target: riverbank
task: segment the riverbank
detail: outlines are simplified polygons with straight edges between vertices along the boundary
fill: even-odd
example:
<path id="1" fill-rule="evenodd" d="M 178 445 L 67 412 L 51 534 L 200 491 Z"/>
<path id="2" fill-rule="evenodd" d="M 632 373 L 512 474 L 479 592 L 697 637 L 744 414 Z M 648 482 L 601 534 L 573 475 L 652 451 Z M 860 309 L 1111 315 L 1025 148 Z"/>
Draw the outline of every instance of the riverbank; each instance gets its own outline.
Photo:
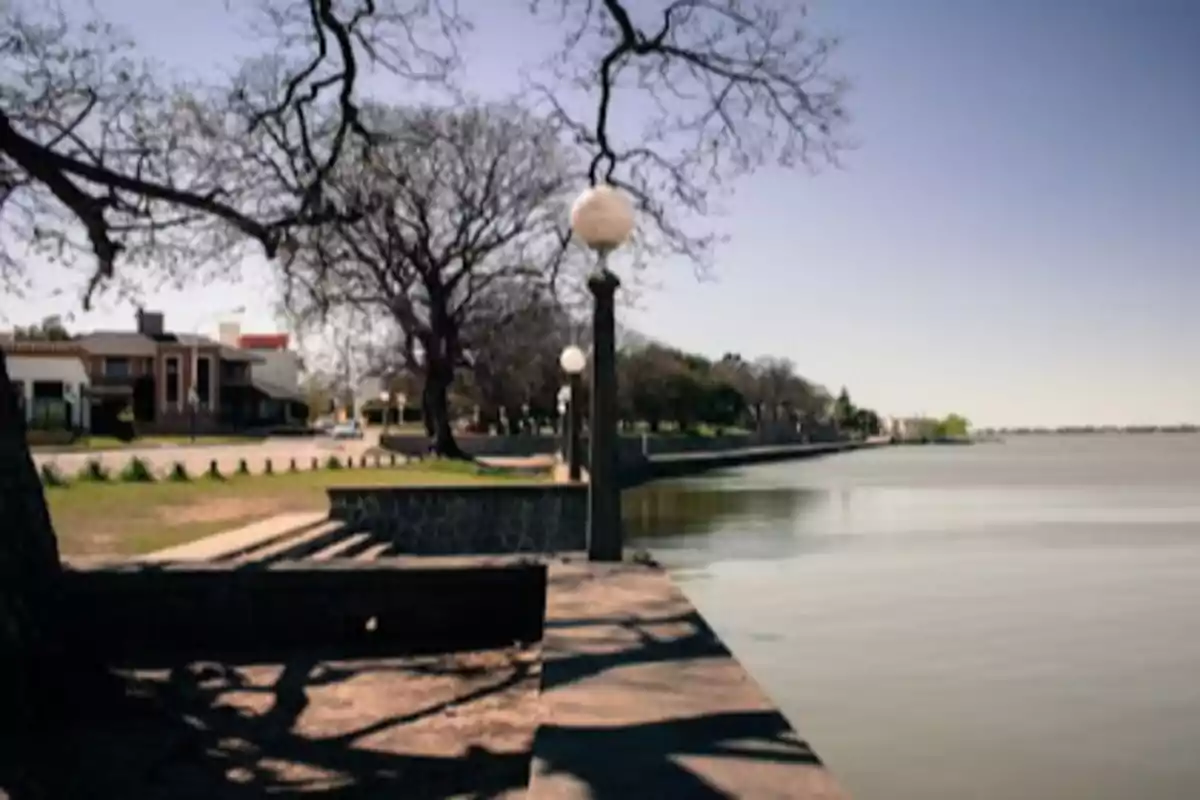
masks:
<path id="1" fill-rule="evenodd" d="M 623 488 L 632 488 L 653 480 L 685 477 L 717 470 L 790 460 L 808 459 L 833 454 L 891 446 L 893 442 L 887 437 L 876 437 L 871 439 L 773 445 L 693 452 L 663 453 L 627 459 L 622 463 L 621 479 Z"/>
<path id="2" fill-rule="evenodd" d="M 293 650 L 276 658 L 178 664 L 170 671 L 135 668 L 124 680 L 138 691 L 112 706 L 99 705 L 55 741 L 64 753 L 85 752 L 88 757 L 59 776 L 112 797 L 201 796 L 218 800 L 305 786 L 311 790 L 377 796 L 581 798 L 614 796 L 679 797 L 710 795 L 838 799 L 846 796 L 812 752 L 661 568 L 642 564 L 591 564 L 576 556 L 549 564 L 542 598 L 545 630 L 541 640 L 507 649 L 420 656 L 383 652 L 340 660 L 312 633 L 311 652 Z M 368 572 L 379 573 L 446 569 L 467 574 L 512 567 L 517 558 L 485 557 L 373 559 Z M 244 587 L 282 570 L 292 591 L 302 591 L 303 561 L 250 572 L 227 566 Z M 361 592 L 342 580 L 339 589 L 323 594 L 334 607 Z M 200 571 L 214 579 L 222 568 L 215 564 Z M 250 614 L 237 625 L 257 624 Z"/>

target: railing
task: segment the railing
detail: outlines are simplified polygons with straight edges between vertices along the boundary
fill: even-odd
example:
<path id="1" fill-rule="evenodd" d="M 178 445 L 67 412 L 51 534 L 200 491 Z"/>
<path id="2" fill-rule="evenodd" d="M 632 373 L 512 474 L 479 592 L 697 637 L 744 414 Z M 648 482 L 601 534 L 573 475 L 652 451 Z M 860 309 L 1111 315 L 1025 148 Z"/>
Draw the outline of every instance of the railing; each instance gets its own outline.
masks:
<path id="1" fill-rule="evenodd" d="M 104 388 L 127 387 L 131 388 L 140 376 L 130 374 L 126 375 L 94 375 L 89 378 L 90 384 L 95 387 Z"/>

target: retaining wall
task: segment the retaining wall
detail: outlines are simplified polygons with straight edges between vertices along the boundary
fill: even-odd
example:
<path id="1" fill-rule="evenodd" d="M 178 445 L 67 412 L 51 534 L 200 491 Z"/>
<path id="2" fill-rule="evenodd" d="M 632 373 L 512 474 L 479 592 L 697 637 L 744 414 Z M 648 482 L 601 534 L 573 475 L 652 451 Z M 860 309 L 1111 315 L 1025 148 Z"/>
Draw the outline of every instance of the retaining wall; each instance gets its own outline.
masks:
<path id="1" fill-rule="evenodd" d="M 467 486 L 341 487 L 327 489 L 331 519 L 345 522 L 349 530 L 370 533 L 374 540 L 391 543 L 387 555 L 471 555 L 523 553 L 546 554 L 586 550 L 587 486 L 582 484 L 500 484 Z"/>
<path id="2" fill-rule="evenodd" d="M 287 562 L 267 567 L 235 567 L 219 564 L 194 564 L 167 567 L 142 565 L 66 571 L 63 576 L 66 640 L 80 661 L 145 667 L 178 664 L 197 659 L 250 663 L 259 660 L 277 660 L 298 653 L 315 658 L 327 653 L 339 658 L 483 649 L 540 640 L 547 578 L 545 565 L 406 567 L 387 562 Z"/>

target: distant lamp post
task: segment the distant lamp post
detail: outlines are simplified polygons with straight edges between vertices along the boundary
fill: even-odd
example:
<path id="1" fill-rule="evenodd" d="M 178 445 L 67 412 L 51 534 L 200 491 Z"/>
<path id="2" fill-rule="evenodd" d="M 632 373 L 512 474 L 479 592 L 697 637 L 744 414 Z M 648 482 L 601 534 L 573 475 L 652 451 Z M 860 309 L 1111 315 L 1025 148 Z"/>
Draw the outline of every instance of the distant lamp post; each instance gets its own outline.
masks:
<path id="1" fill-rule="evenodd" d="M 585 190 L 571 207 L 570 222 L 573 233 L 586 245 L 597 253 L 597 268 L 588 279 L 588 287 L 594 297 L 592 375 L 591 389 L 588 536 L 589 559 L 597 561 L 621 561 L 622 555 L 620 489 L 618 481 L 616 405 L 615 334 L 614 297 L 620 282 L 607 266 L 608 253 L 624 244 L 632 234 L 635 224 L 634 209 L 627 195 L 610 185 L 598 185 Z"/>
<path id="2" fill-rule="evenodd" d="M 187 396 L 187 402 L 189 409 L 189 428 L 191 441 L 195 443 L 196 435 L 197 411 L 200 399 L 196 389 L 193 387 L 189 389 Z"/>
<path id="3" fill-rule="evenodd" d="M 406 393 L 396 393 L 393 396 L 397 410 L 397 422 L 398 426 L 403 426 L 404 422 L 404 416 L 407 399 Z"/>
<path id="4" fill-rule="evenodd" d="M 390 419 L 391 403 L 391 395 L 387 390 L 380 392 L 380 399 L 383 405 L 382 414 L 382 433 L 387 434 Z"/>
<path id="5" fill-rule="evenodd" d="M 560 405 L 566 405 L 566 459 L 569 471 L 569 480 L 577 483 L 581 478 L 582 472 L 581 465 L 582 455 L 580 443 L 581 411 L 581 375 L 587 364 L 587 357 L 580 348 L 572 345 L 564 349 L 560 357 L 560 366 L 568 377 L 568 384 L 559 395 Z"/>

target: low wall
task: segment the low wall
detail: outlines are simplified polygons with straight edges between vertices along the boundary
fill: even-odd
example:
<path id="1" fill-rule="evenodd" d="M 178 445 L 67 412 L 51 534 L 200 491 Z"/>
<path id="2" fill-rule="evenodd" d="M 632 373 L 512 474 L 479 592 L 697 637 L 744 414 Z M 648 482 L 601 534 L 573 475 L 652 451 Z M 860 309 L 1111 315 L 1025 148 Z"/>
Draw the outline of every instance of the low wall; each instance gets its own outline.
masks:
<path id="1" fill-rule="evenodd" d="M 803 443 L 807 440 L 792 429 L 782 428 L 755 433 L 708 436 L 622 435 L 618 439 L 619 455 L 622 462 L 636 461 L 647 455 L 701 452 L 714 452 L 768 446 L 777 446 Z M 550 454 L 560 451 L 563 437 L 551 435 L 493 435 L 463 434 L 456 436 L 457 443 L 464 452 L 473 457 L 520 457 Z M 430 440 L 423 434 L 381 435 L 380 444 L 384 449 L 407 456 L 425 455 L 430 449 Z M 587 452 L 588 438 L 584 435 L 580 444 Z"/>
<path id="2" fill-rule="evenodd" d="M 285 658 L 293 652 L 317 657 L 327 651 L 340 658 L 484 649 L 541 640 L 547 568 L 537 564 L 477 567 L 409 568 L 383 562 L 285 562 L 268 568 L 233 568 L 226 565 L 200 564 L 176 567 L 114 567 L 65 572 L 63 579 L 67 632 L 74 656 L 86 662 L 149 667 L 198 660 L 221 660 L 246 663 Z"/>
<path id="3" fill-rule="evenodd" d="M 561 437 L 545 435 L 509 435 L 497 436 L 473 434 L 460 434 L 455 437 L 460 448 L 471 457 L 521 457 L 554 453 L 561 448 Z M 391 435 L 380 436 L 380 447 L 405 456 L 420 456 L 428 453 L 431 441 L 427 436 L 416 434 Z"/>
<path id="4" fill-rule="evenodd" d="M 587 487 L 582 484 L 500 484 L 469 486 L 381 487 L 340 487 L 327 489 L 331 519 L 345 522 L 351 531 L 367 532 L 377 541 L 390 543 L 387 555 L 476 555 L 517 553 L 546 554 L 586 550 Z"/>

